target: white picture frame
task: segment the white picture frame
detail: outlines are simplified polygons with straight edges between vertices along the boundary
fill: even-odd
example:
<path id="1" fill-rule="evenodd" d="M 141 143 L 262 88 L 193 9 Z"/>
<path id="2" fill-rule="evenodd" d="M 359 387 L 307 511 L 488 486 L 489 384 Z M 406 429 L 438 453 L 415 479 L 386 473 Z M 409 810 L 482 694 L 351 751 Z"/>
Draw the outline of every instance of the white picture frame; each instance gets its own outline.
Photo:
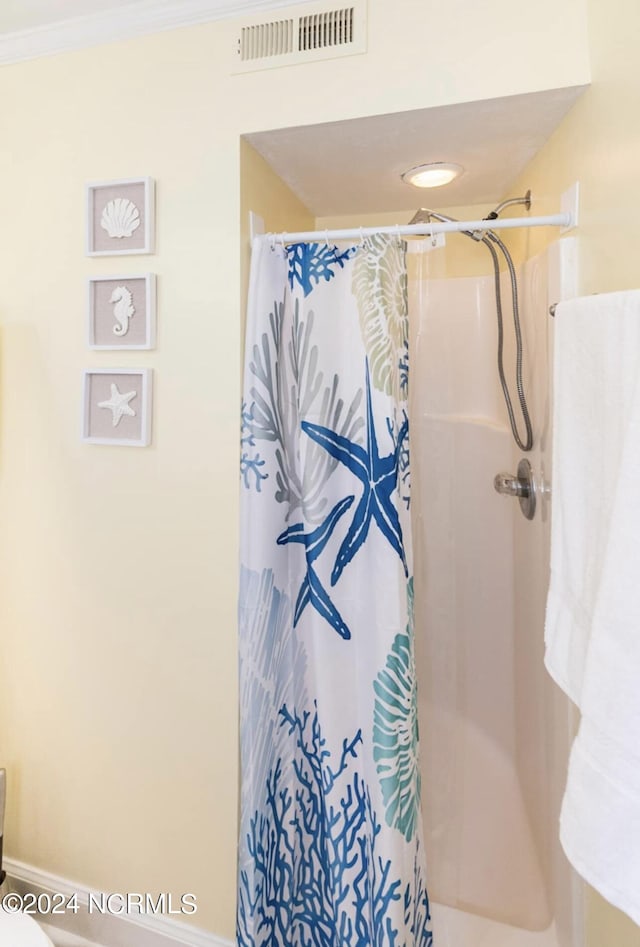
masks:
<path id="1" fill-rule="evenodd" d="M 86 255 L 92 257 L 122 255 L 151 254 L 155 252 L 155 182 L 150 176 L 89 183 L 86 187 Z"/>
<path id="2" fill-rule="evenodd" d="M 82 415 L 81 439 L 84 443 L 111 446 L 147 447 L 151 442 L 152 393 L 152 370 L 136 368 L 92 368 L 83 370 Z"/>
<path id="3" fill-rule="evenodd" d="M 152 273 L 141 274 L 89 277 L 87 283 L 87 341 L 89 348 L 96 350 L 150 350 L 156 347 L 156 276 Z"/>

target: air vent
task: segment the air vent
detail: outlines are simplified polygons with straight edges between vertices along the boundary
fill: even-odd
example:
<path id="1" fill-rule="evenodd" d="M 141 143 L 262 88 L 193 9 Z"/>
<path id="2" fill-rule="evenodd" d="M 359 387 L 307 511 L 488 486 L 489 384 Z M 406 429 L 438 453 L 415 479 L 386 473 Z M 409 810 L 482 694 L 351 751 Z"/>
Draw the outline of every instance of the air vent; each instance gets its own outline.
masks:
<path id="1" fill-rule="evenodd" d="M 366 52 L 366 0 L 355 0 L 350 6 L 338 7 L 327 2 L 302 4 L 287 10 L 291 16 L 269 22 L 249 23 L 241 27 L 233 70 L 235 73 L 282 66 Z"/>
<path id="2" fill-rule="evenodd" d="M 321 14 L 309 15 L 300 18 L 298 26 L 299 41 L 298 46 L 300 51 L 306 50 L 319 49 L 353 43 L 354 33 L 354 7 L 349 7 Z"/>
<path id="3" fill-rule="evenodd" d="M 250 26 L 242 29 L 239 44 L 239 52 L 241 60 L 245 61 L 289 54 L 295 51 L 294 34 L 294 19 L 289 19 L 269 23 Z"/>

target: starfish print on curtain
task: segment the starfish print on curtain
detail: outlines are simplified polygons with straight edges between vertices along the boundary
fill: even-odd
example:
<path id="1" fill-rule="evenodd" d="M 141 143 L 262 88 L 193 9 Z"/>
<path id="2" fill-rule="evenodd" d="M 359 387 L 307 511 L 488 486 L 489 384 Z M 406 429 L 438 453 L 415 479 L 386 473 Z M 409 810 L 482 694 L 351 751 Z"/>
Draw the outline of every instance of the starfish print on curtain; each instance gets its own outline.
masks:
<path id="1" fill-rule="evenodd" d="M 356 508 L 350 528 L 339 550 L 331 576 L 331 584 L 335 585 L 345 568 L 366 540 L 372 519 L 376 522 L 381 531 L 398 554 L 408 575 L 401 524 L 392 496 L 397 487 L 399 447 L 406 436 L 408 425 L 406 418 L 401 427 L 393 451 L 382 458 L 379 453 L 372 404 L 368 362 L 366 368 L 367 443 L 365 448 L 323 426 L 303 421 L 301 427 L 311 438 L 324 448 L 337 460 L 348 468 L 363 484 L 363 494 Z"/>
<path id="2" fill-rule="evenodd" d="M 351 633 L 328 595 L 312 565 L 324 549 L 339 519 L 354 501 L 354 495 L 345 498 L 336 505 L 321 525 L 309 533 L 304 533 L 304 524 L 298 523 L 284 531 L 276 540 L 279 545 L 295 542 L 305 544 L 307 573 L 303 581 L 297 598 L 294 615 L 294 628 L 295 628 L 307 604 L 311 603 L 321 616 L 326 619 L 343 639 L 351 639 Z"/>

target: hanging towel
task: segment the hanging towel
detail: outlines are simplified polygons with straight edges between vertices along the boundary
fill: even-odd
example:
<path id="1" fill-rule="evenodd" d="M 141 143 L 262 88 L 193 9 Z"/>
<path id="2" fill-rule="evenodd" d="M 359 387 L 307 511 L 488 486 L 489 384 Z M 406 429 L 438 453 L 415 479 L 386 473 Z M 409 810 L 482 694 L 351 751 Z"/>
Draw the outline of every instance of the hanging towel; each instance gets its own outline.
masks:
<path id="1" fill-rule="evenodd" d="M 559 305 L 556 312 L 554 368 L 554 435 L 551 573 L 545 633 L 547 670 L 581 710 L 581 724 L 572 749 L 561 815 L 560 836 L 566 854 L 578 872 L 606 898 L 640 923 L 640 490 L 640 290 L 576 299 Z"/>

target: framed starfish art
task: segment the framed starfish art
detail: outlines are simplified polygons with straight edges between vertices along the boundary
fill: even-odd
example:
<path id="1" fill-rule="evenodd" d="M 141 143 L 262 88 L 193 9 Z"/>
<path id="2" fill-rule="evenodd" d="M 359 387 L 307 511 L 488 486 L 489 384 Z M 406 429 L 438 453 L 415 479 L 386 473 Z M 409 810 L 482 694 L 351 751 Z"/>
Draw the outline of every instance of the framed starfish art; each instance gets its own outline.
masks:
<path id="1" fill-rule="evenodd" d="M 83 396 L 82 439 L 85 443 L 121 446 L 148 446 L 151 438 L 152 369 L 88 369 L 84 371 Z"/>

